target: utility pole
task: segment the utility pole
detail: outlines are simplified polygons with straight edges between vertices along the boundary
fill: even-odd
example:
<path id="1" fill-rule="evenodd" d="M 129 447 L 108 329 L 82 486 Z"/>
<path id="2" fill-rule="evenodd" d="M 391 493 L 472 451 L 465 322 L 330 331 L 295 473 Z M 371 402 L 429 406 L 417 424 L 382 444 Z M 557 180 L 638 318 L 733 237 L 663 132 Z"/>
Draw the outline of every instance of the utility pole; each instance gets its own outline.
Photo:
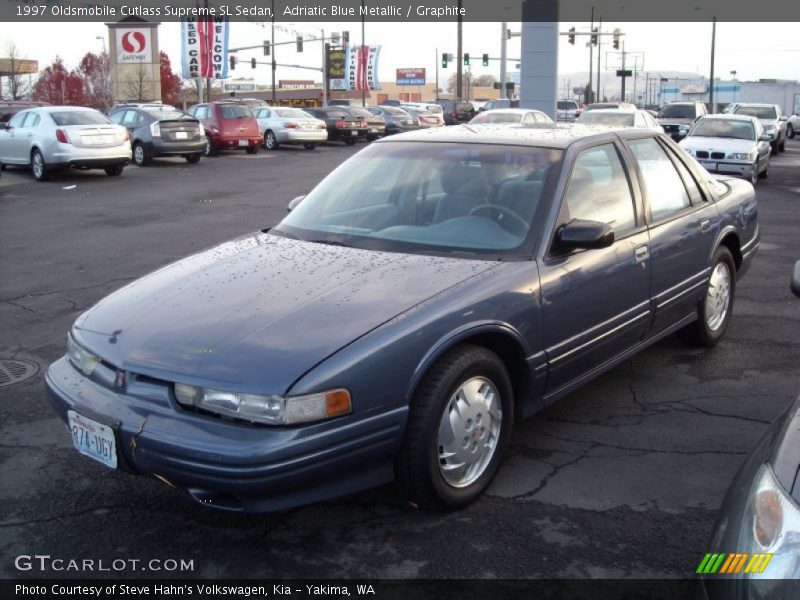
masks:
<path id="1" fill-rule="evenodd" d="M 272 16 L 271 21 L 271 43 L 272 47 L 271 56 L 271 80 L 272 90 L 271 97 L 273 106 L 277 106 L 276 87 L 276 69 L 277 67 L 276 63 L 275 26 L 275 0 L 272 0 L 271 5 L 271 12 Z"/>
<path id="2" fill-rule="evenodd" d="M 507 56 L 507 45 L 508 35 L 507 22 L 501 22 L 501 37 L 500 60 L 500 91 L 499 98 L 503 99 L 507 98 L 506 80 L 507 78 L 507 68 L 506 64 Z"/>
<path id="3" fill-rule="evenodd" d="M 327 64 L 329 44 L 326 41 L 324 29 L 321 29 L 321 35 L 322 59 L 322 80 L 323 106 L 327 105 L 328 101 L 328 83 L 327 79 L 328 75 L 328 62 Z"/>
<path id="4" fill-rule="evenodd" d="M 601 92 L 600 93 L 601 85 L 600 79 L 601 75 L 601 56 L 602 30 L 601 32 L 602 24 L 602 19 L 600 17 L 598 27 L 598 35 L 597 70 L 597 74 L 596 97 L 598 102 L 602 101 Z"/>
<path id="5" fill-rule="evenodd" d="M 439 97 L 439 52 L 437 47 L 435 50 L 435 97 L 438 101 Z"/>
<path id="6" fill-rule="evenodd" d="M 622 45 L 622 71 L 623 73 L 621 87 L 621 101 L 624 102 L 626 101 L 625 96 L 626 81 L 625 72 L 625 43 L 623 40 Z"/>
<path id="7" fill-rule="evenodd" d="M 593 48 L 592 39 L 590 35 L 589 42 L 590 55 L 589 66 L 589 76 L 588 93 L 588 97 L 589 103 L 594 102 L 594 98 L 592 89 L 593 69 Z M 594 8 L 592 5 L 591 9 L 591 13 L 590 32 L 594 30 Z"/>
<path id="8" fill-rule="evenodd" d="M 716 22 L 716 17 L 713 17 L 712 22 L 711 60 L 710 67 L 710 77 L 709 98 L 710 110 L 713 114 L 716 112 L 714 101 L 714 88 L 715 66 L 715 44 Z"/>
<path id="9" fill-rule="evenodd" d="M 458 0 L 457 34 L 457 38 L 456 83 L 456 100 L 461 99 L 462 95 L 463 61 L 462 50 L 463 52 L 462 39 L 462 18 L 461 14 L 462 10 L 462 0 Z"/>
<path id="10" fill-rule="evenodd" d="M 366 97 L 367 71 L 369 62 L 366 54 L 365 35 L 365 0 L 362 0 L 361 4 L 362 8 L 362 38 L 361 51 L 362 59 L 364 62 L 364 67 L 362 73 L 361 92 L 362 107 L 366 107 Z"/>

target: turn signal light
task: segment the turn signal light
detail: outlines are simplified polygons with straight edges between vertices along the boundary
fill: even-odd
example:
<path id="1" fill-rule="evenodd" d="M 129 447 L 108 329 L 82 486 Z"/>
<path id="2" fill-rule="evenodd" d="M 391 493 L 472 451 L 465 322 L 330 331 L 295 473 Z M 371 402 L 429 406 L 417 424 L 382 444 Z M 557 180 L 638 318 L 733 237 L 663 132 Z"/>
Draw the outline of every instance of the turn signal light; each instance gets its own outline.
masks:
<path id="1" fill-rule="evenodd" d="M 298 128 L 298 124 L 296 123 L 290 122 L 285 124 L 285 128 L 289 128 L 291 129 Z"/>
<path id="2" fill-rule="evenodd" d="M 343 389 L 338 389 L 325 393 L 327 416 L 331 417 L 349 413 L 351 409 L 350 396 L 348 391 Z"/>

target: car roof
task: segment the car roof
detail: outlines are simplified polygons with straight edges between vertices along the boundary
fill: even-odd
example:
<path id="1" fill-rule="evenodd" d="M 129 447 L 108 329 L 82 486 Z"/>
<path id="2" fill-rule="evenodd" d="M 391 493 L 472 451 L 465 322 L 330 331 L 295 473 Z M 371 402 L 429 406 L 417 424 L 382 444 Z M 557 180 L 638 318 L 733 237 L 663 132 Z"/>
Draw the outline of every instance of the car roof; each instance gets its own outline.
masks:
<path id="1" fill-rule="evenodd" d="M 744 107 L 766 107 L 773 108 L 778 105 L 771 103 L 763 103 L 741 102 L 735 103 L 735 108 Z"/>
<path id="2" fill-rule="evenodd" d="M 509 107 L 507 108 L 502 108 L 486 110 L 481 113 L 484 114 L 517 114 L 521 115 L 525 114 L 529 112 L 543 112 L 537 109 L 525 108 L 517 108 Z"/>
<path id="3" fill-rule="evenodd" d="M 628 133 L 633 132 L 637 135 L 647 134 L 649 130 L 615 126 L 571 124 L 542 124 L 535 126 L 517 126 L 505 124 L 464 124 L 456 126 L 433 128 L 398 134 L 379 140 L 373 143 L 385 143 L 392 140 L 405 141 L 471 143 L 533 146 L 564 149 L 576 141 L 592 138 L 607 139 L 610 133 Z M 657 132 L 649 132 L 655 136 Z"/>
<path id="4" fill-rule="evenodd" d="M 68 106 L 55 106 L 33 107 L 31 108 L 37 108 L 45 112 L 52 112 L 59 111 L 57 112 L 72 111 L 90 111 L 101 112 L 89 107 L 77 106 Z"/>
<path id="5" fill-rule="evenodd" d="M 741 121 L 758 121 L 757 118 L 749 115 L 745 115 L 726 113 L 721 113 L 717 114 L 712 114 L 704 115 L 700 118 L 703 120 L 707 120 L 716 119 L 720 120 Z"/>
<path id="6" fill-rule="evenodd" d="M 618 115 L 621 114 L 633 114 L 645 111 L 639 109 L 635 109 L 624 107 L 620 108 L 600 108 L 594 109 L 590 112 L 594 114 L 597 113 L 605 113 Z"/>

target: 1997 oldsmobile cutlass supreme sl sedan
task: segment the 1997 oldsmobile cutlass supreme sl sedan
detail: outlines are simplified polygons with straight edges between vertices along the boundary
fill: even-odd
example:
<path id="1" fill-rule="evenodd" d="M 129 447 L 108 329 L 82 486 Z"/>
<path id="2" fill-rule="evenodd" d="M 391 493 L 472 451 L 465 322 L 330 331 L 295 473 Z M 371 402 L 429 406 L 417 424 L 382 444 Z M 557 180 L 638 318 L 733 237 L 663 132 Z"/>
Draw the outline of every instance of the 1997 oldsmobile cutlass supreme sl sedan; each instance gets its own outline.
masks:
<path id="1" fill-rule="evenodd" d="M 465 506 L 484 491 L 499 468 L 516 417 L 527 417 L 672 331 L 699 345 L 714 346 L 729 325 L 737 279 L 746 271 L 759 240 L 754 190 L 749 181 L 713 178 L 665 135 L 643 130 L 556 125 L 545 129 L 492 125 L 464 126 L 396 135 L 365 148 L 326 177 L 277 226 L 206 250 L 152 273 L 106 297 L 77 319 L 68 336 L 68 354 L 50 366 L 46 379 L 48 398 L 69 427 L 76 449 L 112 468 L 154 477 L 187 490 L 195 500 L 223 509 L 257 512 L 296 506 L 358 491 L 396 479 L 409 499 L 423 508 L 453 509 Z"/>

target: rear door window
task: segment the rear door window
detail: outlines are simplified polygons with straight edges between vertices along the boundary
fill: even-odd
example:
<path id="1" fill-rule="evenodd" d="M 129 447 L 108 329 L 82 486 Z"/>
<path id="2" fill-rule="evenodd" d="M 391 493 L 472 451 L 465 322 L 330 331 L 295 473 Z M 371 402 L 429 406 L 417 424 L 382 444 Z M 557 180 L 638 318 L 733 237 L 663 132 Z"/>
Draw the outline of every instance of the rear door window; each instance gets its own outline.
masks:
<path id="1" fill-rule="evenodd" d="M 638 163 L 650 208 L 652 219 L 656 221 L 669 216 L 691 206 L 691 201 L 681 178 L 673 163 L 655 139 L 651 138 L 628 141 L 632 153 Z"/>

